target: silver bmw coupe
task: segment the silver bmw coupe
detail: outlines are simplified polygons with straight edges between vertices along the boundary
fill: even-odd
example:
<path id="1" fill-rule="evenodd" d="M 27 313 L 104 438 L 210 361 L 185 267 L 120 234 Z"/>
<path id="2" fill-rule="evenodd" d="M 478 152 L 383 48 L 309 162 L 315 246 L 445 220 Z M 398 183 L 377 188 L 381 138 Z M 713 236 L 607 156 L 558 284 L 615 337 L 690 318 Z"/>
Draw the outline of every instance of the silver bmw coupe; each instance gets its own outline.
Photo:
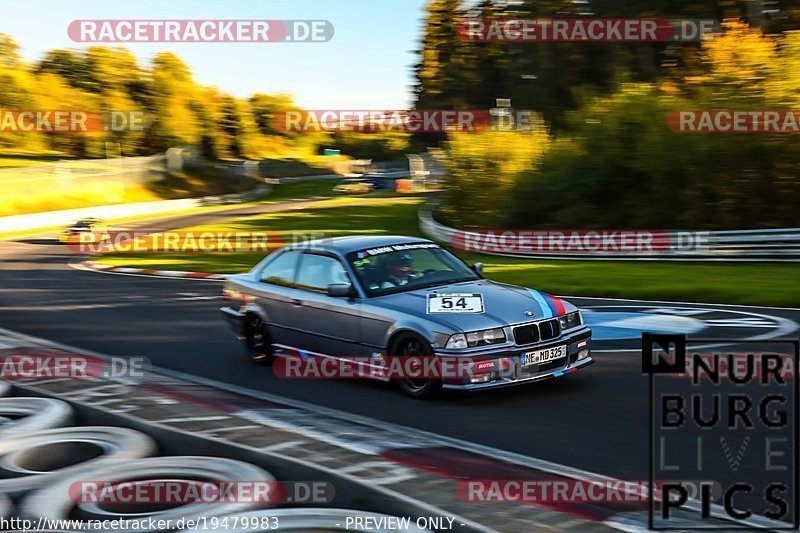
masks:
<path id="1" fill-rule="evenodd" d="M 324 359 L 349 362 L 369 369 L 368 377 L 396 382 L 405 393 L 418 398 L 432 397 L 444 389 L 486 389 L 566 376 L 594 362 L 590 354 L 590 333 L 576 307 L 560 298 L 529 288 L 484 279 L 480 262 L 470 266 L 434 242 L 414 237 L 390 236 L 354 236 L 318 240 L 277 250 L 247 273 L 229 276 L 223 287 L 225 305 L 221 310 L 255 362 L 271 364 L 279 358 L 298 358 L 304 362 Z M 415 358 L 419 361 L 456 361 L 461 372 L 422 373 L 386 371 L 391 357 Z"/>

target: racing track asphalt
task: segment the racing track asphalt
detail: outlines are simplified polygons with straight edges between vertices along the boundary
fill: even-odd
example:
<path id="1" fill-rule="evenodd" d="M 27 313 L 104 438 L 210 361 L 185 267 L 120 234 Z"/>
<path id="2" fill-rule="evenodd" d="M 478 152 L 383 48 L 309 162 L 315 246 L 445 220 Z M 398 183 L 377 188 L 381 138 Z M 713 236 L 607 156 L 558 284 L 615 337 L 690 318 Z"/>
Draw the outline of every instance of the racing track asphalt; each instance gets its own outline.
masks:
<path id="1" fill-rule="evenodd" d="M 0 243 L 0 327 L 112 355 L 147 356 L 155 365 L 424 430 L 632 481 L 647 478 L 647 380 L 641 373 L 640 353 L 629 348 L 636 343 L 600 342 L 593 347 L 611 350 L 596 354 L 597 363 L 573 375 L 526 386 L 470 394 L 450 393 L 438 401 L 419 401 L 405 397 L 389 385 L 367 381 L 339 380 L 281 380 L 272 375 L 270 368 L 253 367 L 220 316 L 220 286 L 218 282 L 115 275 L 78 270 L 67 265 L 77 257 L 51 239 Z M 126 225 L 130 228 L 170 229 L 284 208 L 284 204 L 243 208 L 217 213 L 196 214 Z M 620 305 L 619 301 L 571 298 L 578 305 Z M 800 321 L 800 310 L 769 310 L 770 314 Z"/>

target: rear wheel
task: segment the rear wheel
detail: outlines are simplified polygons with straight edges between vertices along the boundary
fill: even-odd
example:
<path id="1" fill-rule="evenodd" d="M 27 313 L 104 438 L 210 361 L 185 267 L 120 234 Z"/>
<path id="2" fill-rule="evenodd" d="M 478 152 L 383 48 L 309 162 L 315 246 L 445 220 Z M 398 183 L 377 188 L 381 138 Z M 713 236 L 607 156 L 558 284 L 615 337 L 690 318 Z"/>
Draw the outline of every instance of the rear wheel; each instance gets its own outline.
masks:
<path id="1" fill-rule="evenodd" d="M 246 320 L 244 327 L 244 332 L 245 342 L 251 362 L 258 364 L 269 365 L 274 361 L 274 357 L 270 338 L 266 322 L 257 315 L 251 315 Z"/>
<path id="2" fill-rule="evenodd" d="M 422 358 L 435 357 L 429 343 L 417 335 L 413 334 L 403 334 L 396 339 L 390 351 L 390 355 L 394 356 Z M 442 381 L 439 379 L 410 379 L 401 379 L 397 381 L 399 388 L 406 394 L 414 398 L 425 399 L 431 398 L 439 394 L 442 389 Z"/>

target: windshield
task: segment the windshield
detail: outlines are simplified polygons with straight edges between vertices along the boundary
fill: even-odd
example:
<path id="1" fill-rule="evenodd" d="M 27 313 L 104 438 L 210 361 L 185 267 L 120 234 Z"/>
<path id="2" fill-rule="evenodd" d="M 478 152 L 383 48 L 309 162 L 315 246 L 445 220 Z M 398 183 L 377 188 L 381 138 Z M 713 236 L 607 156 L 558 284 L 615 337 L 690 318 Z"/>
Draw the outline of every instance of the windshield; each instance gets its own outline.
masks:
<path id="1" fill-rule="evenodd" d="M 347 257 L 367 295 L 374 296 L 464 281 L 480 279 L 475 272 L 459 259 L 447 251 L 432 243 L 394 245 L 348 253 Z"/>

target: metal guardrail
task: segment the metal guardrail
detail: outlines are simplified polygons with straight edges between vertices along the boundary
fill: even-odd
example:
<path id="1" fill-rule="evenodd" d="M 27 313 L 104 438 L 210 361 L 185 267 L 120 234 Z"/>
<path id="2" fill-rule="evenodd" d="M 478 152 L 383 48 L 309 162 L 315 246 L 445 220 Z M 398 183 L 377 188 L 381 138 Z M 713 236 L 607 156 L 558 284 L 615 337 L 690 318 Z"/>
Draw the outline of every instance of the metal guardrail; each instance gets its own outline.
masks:
<path id="1" fill-rule="evenodd" d="M 660 238 L 666 241 L 673 241 L 690 234 L 702 234 L 704 242 L 702 246 L 686 249 L 678 249 L 666 246 L 643 253 L 596 251 L 584 251 L 576 252 L 562 251 L 554 252 L 534 250 L 529 253 L 482 250 L 479 252 L 491 255 L 540 259 L 630 260 L 713 261 L 761 262 L 767 261 L 782 262 L 800 262 L 800 228 L 783 228 L 759 230 L 734 230 L 699 232 L 675 231 L 659 232 Z M 438 242 L 452 245 L 462 240 L 465 234 L 469 234 L 470 230 L 461 230 L 444 225 L 434 219 L 435 204 L 425 204 L 418 213 L 419 227 L 425 235 Z"/>

